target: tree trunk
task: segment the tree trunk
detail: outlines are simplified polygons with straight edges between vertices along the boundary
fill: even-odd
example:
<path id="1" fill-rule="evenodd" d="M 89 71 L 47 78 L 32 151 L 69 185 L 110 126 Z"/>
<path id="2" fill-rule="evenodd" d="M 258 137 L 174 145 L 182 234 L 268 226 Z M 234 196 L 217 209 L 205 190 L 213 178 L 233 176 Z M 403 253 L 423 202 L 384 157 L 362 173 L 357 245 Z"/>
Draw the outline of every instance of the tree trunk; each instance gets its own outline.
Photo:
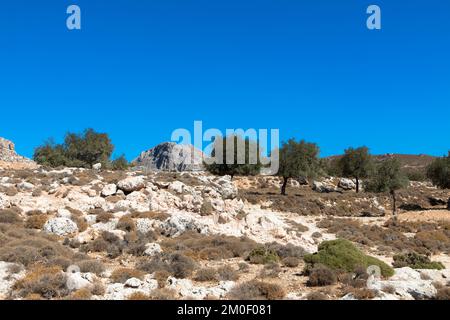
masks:
<path id="1" fill-rule="evenodd" d="M 447 205 L 447 209 L 450 210 L 450 199 L 449 197 Z"/>
<path id="2" fill-rule="evenodd" d="M 359 193 L 359 179 L 360 178 L 356 177 L 356 193 Z"/>
<path id="3" fill-rule="evenodd" d="M 283 183 L 281 189 L 281 193 L 282 195 L 286 195 L 286 188 L 289 178 L 287 177 L 283 177 Z"/>
<path id="4" fill-rule="evenodd" d="M 393 220 L 395 226 L 397 223 L 397 216 L 396 199 L 396 195 L 395 190 L 393 190 L 390 192 L 392 197 L 393 203 Z"/>

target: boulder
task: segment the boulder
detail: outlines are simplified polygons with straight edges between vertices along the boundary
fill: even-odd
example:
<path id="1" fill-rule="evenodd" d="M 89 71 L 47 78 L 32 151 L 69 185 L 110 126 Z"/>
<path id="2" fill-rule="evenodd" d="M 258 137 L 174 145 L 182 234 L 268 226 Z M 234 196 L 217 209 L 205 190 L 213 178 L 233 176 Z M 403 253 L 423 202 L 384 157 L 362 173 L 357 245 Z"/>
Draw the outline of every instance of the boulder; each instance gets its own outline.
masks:
<path id="1" fill-rule="evenodd" d="M 141 190 L 141 189 L 145 188 L 145 181 L 143 176 L 138 176 L 134 177 L 129 177 L 122 180 L 117 183 L 117 187 L 121 190 L 128 193 Z"/>
<path id="2" fill-rule="evenodd" d="M 342 178 L 339 180 L 338 187 L 344 190 L 352 190 L 356 189 L 356 183 L 351 180 L 351 179 L 346 178 Z"/>
<path id="3" fill-rule="evenodd" d="M 44 232 L 54 234 L 61 236 L 63 236 L 75 233 L 79 230 L 78 229 L 77 224 L 71 220 L 67 218 L 52 218 L 46 222 L 43 228 Z"/>
<path id="4" fill-rule="evenodd" d="M 100 170 L 102 168 L 102 164 L 101 163 L 97 163 L 93 165 L 92 168 L 94 170 Z"/>
<path id="5" fill-rule="evenodd" d="M 142 284 L 143 283 L 140 279 L 136 278 L 129 278 L 125 283 L 125 287 L 135 288 L 139 288 Z"/>
<path id="6" fill-rule="evenodd" d="M 204 234 L 208 233 L 208 226 L 204 225 L 192 218 L 180 215 L 172 215 L 169 219 L 162 223 L 161 223 L 160 227 L 164 235 L 173 237 L 178 236 L 182 234 L 187 231 L 193 231 Z"/>
<path id="7" fill-rule="evenodd" d="M 0 209 L 10 208 L 8 207 L 10 207 L 10 203 L 9 198 L 5 195 L 1 193 L 0 194 Z"/>
<path id="8" fill-rule="evenodd" d="M 109 184 L 105 186 L 104 186 L 101 192 L 101 195 L 104 197 L 112 196 L 112 195 L 116 194 L 117 190 L 117 186 L 114 184 Z"/>
<path id="9" fill-rule="evenodd" d="M 226 176 L 221 177 L 214 181 L 213 182 L 213 183 L 216 187 L 218 191 L 221 195 L 224 200 L 227 199 L 233 199 L 237 197 L 238 195 L 238 189 L 232 181 L 230 176 L 226 175 Z"/>
<path id="10" fill-rule="evenodd" d="M 314 181 L 313 184 L 312 189 L 317 192 L 322 193 L 326 193 L 335 192 L 336 190 L 335 186 L 327 184 L 322 182 Z"/>
<path id="11" fill-rule="evenodd" d="M 17 187 L 19 190 L 26 191 L 31 191 L 33 190 L 35 186 L 32 184 L 28 182 L 24 182 L 26 181 L 22 182 L 18 184 L 17 183 Z"/>
<path id="12" fill-rule="evenodd" d="M 155 243 L 149 243 L 144 246 L 146 246 L 146 250 L 144 252 L 145 255 L 149 256 L 153 256 L 162 252 L 161 246 L 159 244 Z"/>

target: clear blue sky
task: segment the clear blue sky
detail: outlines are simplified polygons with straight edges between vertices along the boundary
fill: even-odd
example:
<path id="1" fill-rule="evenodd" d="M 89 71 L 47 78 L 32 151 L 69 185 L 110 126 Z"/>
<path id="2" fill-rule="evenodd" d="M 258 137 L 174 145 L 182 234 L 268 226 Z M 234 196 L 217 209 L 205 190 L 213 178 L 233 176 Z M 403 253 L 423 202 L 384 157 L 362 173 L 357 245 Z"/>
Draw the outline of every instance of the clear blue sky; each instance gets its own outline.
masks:
<path id="1" fill-rule="evenodd" d="M 450 2 L 445 0 L 340 0 L 70 0 L 3 0 L 0 5 L 0 135 L 14 141 L 20 154 L 31 156 L 35 147 L 51 136 L 60 142 L 66 131 L 80 131 L 87 127 L 111 134 L 117 154 L 125 153 L 129 159 L 160 142 L 170 140 L 171 131 L 178 128 L 192 128 L 194 120 L 202 120 L 206 128 L 279 128 L 282 140 L 294 137 L 319 143 L 323 155 L 339 154 L 348 146 L 368 145 L 374 153 L 423 153 L 442 155 L 450 148 Z M 68 31 L 65 24 L 67 7 L 75 3 L 82 8 L 82 31 Z M 369 31 L 366 27 L 366 7 L 376 3 L 382 8 L 382 31 Z"/>

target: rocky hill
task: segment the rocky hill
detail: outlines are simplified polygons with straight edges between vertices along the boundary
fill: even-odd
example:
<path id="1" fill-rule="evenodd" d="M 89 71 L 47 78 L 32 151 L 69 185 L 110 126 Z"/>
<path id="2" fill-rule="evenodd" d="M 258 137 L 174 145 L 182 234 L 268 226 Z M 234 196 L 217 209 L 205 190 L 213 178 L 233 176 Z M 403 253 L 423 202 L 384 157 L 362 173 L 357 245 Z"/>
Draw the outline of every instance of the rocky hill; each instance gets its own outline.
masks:
<path id="1" fill-rule="evenodd" d="M 20 168 L 31 167 L 35 166 L 35 163 L 29 159 L 19 155 L 16 152 L 14 143 L 4 138 L 0 137 L 0 168 L 16 168 L 16 169 Z"/>
<path id="2" fill-rule="evenodd" d="M 203 152 L 190 145 L 182 145 L 171 142 L 165 142 L 147 151 L 141 153 L 139 157 L 132 162 L 137 166 L 151 171 L 172 171 L 176 172 L 189 171 L 199 171 L 203 170 Z"/>

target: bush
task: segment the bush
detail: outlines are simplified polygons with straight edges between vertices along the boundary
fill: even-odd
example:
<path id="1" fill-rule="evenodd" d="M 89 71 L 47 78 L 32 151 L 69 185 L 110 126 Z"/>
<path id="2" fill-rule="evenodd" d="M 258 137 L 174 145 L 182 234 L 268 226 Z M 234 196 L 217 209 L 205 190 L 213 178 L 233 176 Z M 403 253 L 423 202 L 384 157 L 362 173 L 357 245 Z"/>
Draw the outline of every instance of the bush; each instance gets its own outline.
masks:
<path id="1" fill-rule="evenodd" d="M 431 261 L 428 256 L 417 254 L 419 253 L 411 252 L 409 253 L 396 255 L 392 258 L 394 259 L 393 265 L 395 268 L 410 267 L 414 269 L 435 269 L 440 270 L 446 267 L 440 262 Z"/>
<path id="2" fill-rule="evenodd" d="M 266 264 L 272 262 L 277 262 L 279 261 L 279 257 L 275 251 L 273 250 L 268 249 L 264 247 L 260 247 L 255 249 L 250 252 L 247 258 L 248 261 L 253 264 Z"/>
<path id="3" fill-rule="evenodd" d="M 96 218 L 96 222 L 99 223 L 105 223 L 114 218 L 114 215 L 110 213 L 106 212 L 102 212 L 98 214 L 97 214 Z"/>
<path id="4" fill-rule="evenodd" d="M 48 218 L 46 215 L 33 215 L 29 217 L 28 217 L 25 223 L 25 227 L 31 229 L 42 229 L 46 222 L 47 222 Z"/>
<path id="5" fill-rule="evenodd" d="M 252 280 L 239 285 L 238 285 L 231 289 L 228 295 L 229 298 L 235 300 L 259 300 L 263 299 L 272 300 L 279 300 L 284 298 L 285 292 L 282 287 L 276 284 L 269 283 L 256 280 Z"/>
<path id="6" fill-rule="evenodd" d="M 91 168 L 95 163 L 101 163 L 105 168 L 110 165 L 110 158 L 114 148 L 108 135 L 103 133 L 98 133 L 91 129 L 87 129 L 81 134 L 67 133 L 63 144 L 55 144 L 52 140 L 48 140 L 44 145 L 35 149 L 33 159 L 39 164 L 52 167 L 65 166 Z M 116 163 L 116 167 L 122 164 L 122 159 Z"/>
<path id="7" fill-rule="evenodd" d="M 66 286 L 66 277 L 59 267 L 45 267 L 39 265 L 28 271 L 24 278 L 20 279 L 15 283 L 13 288 L 21 298 L 26 298 L 31 295 L 37 295 L 45 299 L 62 298 L 68 294 L 68 290 Z"/>
<path id="8" fill-rule="evenodd" d="M 327 296 L 323 293 L 319 292 L 312 292 L 308 294 L 307 293 L 306 299 L 309 300 L 329 300 Z"/>
<path id="9" fill-rule="evenodd" d="M 128 169 L 130 165 L 123 154 L 121 156 L 113 160 L 110 165 L 112 170 L 119 170 L 123 171 Z"/>
<path id="10" fill-rule="evenodd" d="M 445 287 L 438 289 L 437 294 L 436 292 L 435 300 L 450 300 L 450 287 L 448 286 L 446 287 Z"/>
<path id="11" fill-rule="evenodd" d="M 15 224 L 21 222 L 22 220 L 19 214 L 15 211 L 11 209 L 2 209 L 4 210 L 0 210 L 0 223 L 13 224 Z"/>
<path id="12" fill-rule="evenodd" d="M 101 275 L 105 270 L 103 263 L 97 260 L 86 260 L 76 263 L 79 267 L 81 272 L 86 273 L 94 273 L 97 275 Z"/>
<path id="13" fill-rule="evenodd" d="M 235 281 L 239 279 L 239 275 L 238 274 L 232 267 L 228 266 L 222 266 L 224 267 L 219 267 L 217 270 L 218 280 L 223 281 Z"/>
<path id="14" fill-rule="evenodd" d="M 216 269 L 212 268 L 204 268 L 199 270 L 198 270 L 194 279 L 196 281 L 202 282 L 217 281 L 217 273 Z"/>
<path id="15" fill-rule="evenodd" d="M 337 280 L 337 276 L 334 270 L 331 269 L 323 265 L 317 264 L 309 271 L 309 278 L 306 285 L 314 287 L 319 286 L 325 286 L 334 284 Z"/>
<path id="16" fill-rule="evenodd" d="M 176 252 L 176 253 L 158 255 L 149 259 L 143 259 L 137 263 L 137 269 L 143 271 L 147 273 L 162 272 L 166 272 L 173 276 L 177 278 L 187 278 L 191 276 L 196 268 L 197 264 L 193 259 L 184 255 L 180 253 Z"/>
<path id="17" fill-rule="evenodd" d="M 135 231 L 136 227 L 134 220 L 128 215 L 121 217 L 120 220 L 119 220 L 116 228 L 127 232 Z"/>
<path id="18" fill-rule="evenodd" d="M 450 188 L 450 150 L 447 157 L 438 158 L 431 163 L 427 169 L 427 176 L 433 183 L 435 185 L 443 189 L 447 189 Z"/>
<path id="19" fill-rule="evenodd" d="M 294 268 L 298 266 L 300 262 L 300 260 L 298 258 L 294 257 L 287 257 L 282 260 L 283 265 L 290 268 Z"/>
<path id="20" fill-rule="evenodd" d="M 382 275 L 385 277 L 389 277 L 394 274 L 394 270 L 384 262 L 373 257 L 364 254 L 349 241 L 344 239 L 336 239 L 338 240 L 325 241 L 320 244 L 318 248 L 318 253 L 307 255 L 304 258 L 305 262 L 313 266 L 317 264 L 321 264 L 338 271 L 354 272 L 358 267 L 362 267 L 366 268 L 372 265 L 380 267 Z"/>
<path id="21" fill-rule="evenodd" d="M 129 268 L 121 268 L 114 270 L 110 278 L 113 283 L 125 283 L 128 279 L 133 278 L 137 278 L 142 280 L 145 274 L 142 271 Z"/>

